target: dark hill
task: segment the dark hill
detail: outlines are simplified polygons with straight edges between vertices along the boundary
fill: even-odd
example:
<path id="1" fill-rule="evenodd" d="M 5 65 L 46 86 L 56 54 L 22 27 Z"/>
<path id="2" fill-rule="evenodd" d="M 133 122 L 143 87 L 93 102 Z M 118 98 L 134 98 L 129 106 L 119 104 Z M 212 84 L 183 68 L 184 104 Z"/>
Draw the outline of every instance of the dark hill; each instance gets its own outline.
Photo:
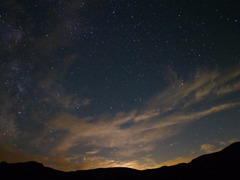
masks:
<path id="1" fill-rule="evenodd" d="M 153 180 L 161 177 L 165 177 L 162 179 L 221 179 L 235 179 L 236 177 L 240 178 L 240 142 L 236 142 L 227 147 L 221 151 L 209 154 L 203 155 L 193 160 L 189 163 L 184 163 L 168 167 L 167 166 L 156 169 L 149 170 L 145 170 L 145 175 L 151 176 Z"/>
<path id="2" fill-rule="evenodd" d="M 39 163 L 31 161 L 32 162 L 16 163 L 11 163 L 1 162 L 0 165 L 0 176 L 2 176 L 6 178 L 7 179 L 33 179 L 31 180 L 38 179 L 36 180 L 45 179 L 57 179 L 64 175 L 65 175 L 65 173 L 51 168 L 46 167 Z"/>
<path id="3" fill-rule="evenodd" d="M 157 169 L 153 169 L 141 171 L 136 170 L 128 168 L 103 168 L 83 171 L 65 172 L 58 171 L 44 166 L 42 164 L 34 162 L 18 163 L 11 164 L 4 162 L 0 163 L 0 175 L 6 179 L 29 179 L 33 180 L 48 179 L 54 180 L 52 179 L 70 179 L 116 179 L 156 179 L 162 180 L 185 179 L 218 179 L 222 178 L 227 179 L 239 179 L 240 165 L 240 142 L 236 142 L 221 151 L 209 154 L 203 155 L 193 160 L 189 163 L 184 163 L 169 167 L 165 166 Z"/>

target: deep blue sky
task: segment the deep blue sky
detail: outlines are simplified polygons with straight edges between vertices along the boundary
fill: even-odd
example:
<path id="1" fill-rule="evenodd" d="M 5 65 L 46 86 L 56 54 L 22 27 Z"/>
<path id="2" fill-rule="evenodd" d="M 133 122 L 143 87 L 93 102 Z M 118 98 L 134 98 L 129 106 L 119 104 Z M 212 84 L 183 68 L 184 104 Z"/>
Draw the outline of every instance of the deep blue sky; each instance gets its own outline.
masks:
<path id="1" fill-rule="evenodd" d="M 26 0 L 11 0 L 0 3 L 0 152 L 0 160 L 12 162 L 33 160 L 41 162 L 48 166 L 63 170 L 86 169 L 105 167 L 123 166 L 141 169 L 187 161 L 201 154 L 217 150 L 240 138 L 239 128 L 240 106 L 240 16 L 239 12 L 240 4 L 237 0 L 183 0 L 71 0 L 67 1 L 41 0 L 36 1 Z"/>

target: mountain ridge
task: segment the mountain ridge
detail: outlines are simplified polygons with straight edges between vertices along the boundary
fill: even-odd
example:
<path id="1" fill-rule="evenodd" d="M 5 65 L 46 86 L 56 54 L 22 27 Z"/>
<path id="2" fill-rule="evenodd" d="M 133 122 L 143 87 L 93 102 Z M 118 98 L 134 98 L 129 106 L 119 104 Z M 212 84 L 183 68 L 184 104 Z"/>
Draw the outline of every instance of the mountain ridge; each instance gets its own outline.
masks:
<path id="1" fill-rule="evenodd" d="M 212 153 L 202 155 L 194 159 L 188 163 L 181 163 L 176 165 L 170 166 L 165 166 L 158 168 L 154 169 L 138 170 L 124 167 L 102 168 L 87 170 L 81 170 L 66 172 L 59 171 L 51 168 L 47 167 L 40 163 L 32 161 L 28 162 L 14 163 L 0 162 L 0 175 L 14 179 L 38 179 L 36 180 L 45 179 L 59 179 L 57 180 L 66 179 L 83 179 L 88 178 L 97 179 L 101 178 L 108 179 L 121 179 L 125 178 L 138 179 L 157 179 L 161 178 L 166 179 L 195 179 L 212 178 L 216 179 L 225 177 L 226 178 L 232 178 L 238 176 L 240 171 L 240 142 L 236 142 L 219 151 Z"/>

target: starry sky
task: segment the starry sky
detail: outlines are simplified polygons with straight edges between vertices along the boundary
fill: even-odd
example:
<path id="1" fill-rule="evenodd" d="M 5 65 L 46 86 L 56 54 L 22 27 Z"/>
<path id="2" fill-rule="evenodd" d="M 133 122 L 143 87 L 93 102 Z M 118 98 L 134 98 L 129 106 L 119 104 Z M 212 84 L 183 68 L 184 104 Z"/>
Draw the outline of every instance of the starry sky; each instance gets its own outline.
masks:
<path id="1" fill-rule="evenodd" d="M 0 161 L 14 162 L 37 161 L 47 166 L 65 171 L 109 167 L 127 167 L 139 169 L 145 169 L 186 162 L 200 155 L 218 150 L 240 139 L 240 2 L 236 0 L 33 0 L 8 0 L 0 2 Z"/>

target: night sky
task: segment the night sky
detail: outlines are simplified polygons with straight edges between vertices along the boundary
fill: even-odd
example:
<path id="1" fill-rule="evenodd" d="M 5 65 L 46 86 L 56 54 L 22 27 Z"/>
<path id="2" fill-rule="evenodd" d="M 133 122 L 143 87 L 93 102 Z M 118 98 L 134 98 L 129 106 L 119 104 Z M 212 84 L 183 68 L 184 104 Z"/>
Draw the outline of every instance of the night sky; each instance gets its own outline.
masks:
<path id="1" fill-rule="evenodd" d="M 240 0 L 68 0 L 6 0 L 0 2 L 0 161 L 14 162 L 37 161 L 47 166 L 65 171 L 119 166 L 140 169 L 154 168 L 188 161 L 200 155 L 218 150 L 240 139 Z"/>

